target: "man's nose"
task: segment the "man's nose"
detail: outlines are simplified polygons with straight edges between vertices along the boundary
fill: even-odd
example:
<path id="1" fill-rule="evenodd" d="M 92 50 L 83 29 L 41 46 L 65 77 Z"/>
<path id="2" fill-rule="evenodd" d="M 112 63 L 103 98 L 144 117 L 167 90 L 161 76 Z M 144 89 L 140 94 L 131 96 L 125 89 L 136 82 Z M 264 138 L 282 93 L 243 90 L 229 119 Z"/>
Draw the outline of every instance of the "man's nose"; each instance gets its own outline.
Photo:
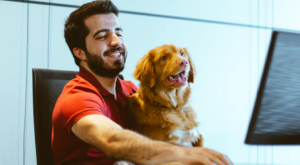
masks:
<path id="1" fill-rule="evenodd" d="M 110 46 L 121 46 L 122 41 L 121 40 L 116 34 L 113 34 L 111 42 L 110 41 Z"/>

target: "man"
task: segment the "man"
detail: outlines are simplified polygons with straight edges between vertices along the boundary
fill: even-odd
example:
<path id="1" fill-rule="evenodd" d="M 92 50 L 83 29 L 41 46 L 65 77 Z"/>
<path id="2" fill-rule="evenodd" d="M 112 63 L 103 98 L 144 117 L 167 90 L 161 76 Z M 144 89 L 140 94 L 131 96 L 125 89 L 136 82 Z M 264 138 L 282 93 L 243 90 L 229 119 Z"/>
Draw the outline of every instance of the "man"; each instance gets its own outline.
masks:
<path id="1" fill-rule="evenodd" d="M 56 104 L 53 115 L 52 145 L 55 164 L 73 165 L 86 164 L 92 165 L 99 164 L 112 164 L 118 160 L 124 160 L 139 164 L 156 164 L 170 162 L 209 164 L 215 163 L 219 165 L 228 164 L 233 164 L 225 156 L 215 151 L 205 148 L 190 148 L 172 145 L 164 142 L 154 141 L 128 130 L 122 128 L 126 122 L 126 112 L 123 111 L 126 104 L 126 100 L 132 93 L 136 92 L 137 88 L 132 82 L 119 79 L 117 75 L 123 70 L 127 54 L 126 44 L 122 36 L 122 30 L 117 18 L 118 14 L 118 9 L 108 0 L 103 1 L 96 1 L 85 4 L 71 14 L 67 20 L 65 26 L 65 39 L 72 53 L 76 63 L 80 68 L 79 74 L 65 86 Z"/>

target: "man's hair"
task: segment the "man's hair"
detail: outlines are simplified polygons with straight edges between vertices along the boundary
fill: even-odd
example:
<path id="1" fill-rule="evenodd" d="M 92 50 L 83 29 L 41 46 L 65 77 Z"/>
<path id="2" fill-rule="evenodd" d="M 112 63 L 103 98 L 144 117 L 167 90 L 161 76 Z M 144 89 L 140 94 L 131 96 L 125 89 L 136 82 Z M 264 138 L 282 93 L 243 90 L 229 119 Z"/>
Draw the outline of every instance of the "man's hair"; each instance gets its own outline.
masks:
<path id="1" fill-rule="evenodd" d="M 81 60 L 77 57 L 75 55 L 73 52 L 73 48 L 80 48 L 85 51 L 86 51 L 86 46 L 85 39 L 88 34 L 89 34 L 89 30 L 86 26 L 84 22 L 85 19 L 93 15 L 99 14 L 103 14 L 114 13 L 117 17 L 119 12 L 117 7 L 109 0 L 97 0 L 83 5 L 76 10 L 70 14 L 69 18 L 66 20 L 64 30 L 64 36 L 70 50 L 73 55 L 76 65 L 80 65 Z"/>

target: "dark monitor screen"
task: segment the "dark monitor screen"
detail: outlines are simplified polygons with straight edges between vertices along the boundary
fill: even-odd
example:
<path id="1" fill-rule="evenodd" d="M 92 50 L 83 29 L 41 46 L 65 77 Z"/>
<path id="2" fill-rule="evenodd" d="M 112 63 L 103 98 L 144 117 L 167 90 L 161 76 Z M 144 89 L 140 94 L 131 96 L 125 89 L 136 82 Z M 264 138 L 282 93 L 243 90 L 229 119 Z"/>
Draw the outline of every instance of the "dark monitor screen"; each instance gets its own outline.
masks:
<path id="1" fill-rule="evenodd" d="M 268 54 L 265 65 L 253 112 L 246 139 L 246 144 L 300 144 L 300 34 L 284 32 L 277 32 L 273 32 Z"/>

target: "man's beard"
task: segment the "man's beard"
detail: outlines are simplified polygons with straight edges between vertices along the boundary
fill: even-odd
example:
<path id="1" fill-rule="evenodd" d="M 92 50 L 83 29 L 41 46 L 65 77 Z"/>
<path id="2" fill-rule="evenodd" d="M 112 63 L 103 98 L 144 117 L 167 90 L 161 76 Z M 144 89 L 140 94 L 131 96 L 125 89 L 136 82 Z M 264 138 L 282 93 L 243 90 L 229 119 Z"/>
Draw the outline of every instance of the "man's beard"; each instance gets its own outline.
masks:
<path id="1" fill-rule="evenodd" d="M 103 77 L 113 78 L 117 76 L 122 71 L 123 71 L 127 55 L 127 52 L 124 52 L 123 48 L 119 47 L 113 47 L 113 48 L 103 53 L 103 56 L 106 56 L 108 53 L 116 51 L 120 51 L 121 52 L 121 56 L 124 56 L 124 63 L 122 63 L 120 59 L 116 60 L 113 65 L 114 69 L 110 68 L 106 68 L 104 62 L 104 58 L 99 55 L 89 53 L 87 49 L 85 52 L 87 59 L 87 63 L 90 69 L 96 74 Z"/>

